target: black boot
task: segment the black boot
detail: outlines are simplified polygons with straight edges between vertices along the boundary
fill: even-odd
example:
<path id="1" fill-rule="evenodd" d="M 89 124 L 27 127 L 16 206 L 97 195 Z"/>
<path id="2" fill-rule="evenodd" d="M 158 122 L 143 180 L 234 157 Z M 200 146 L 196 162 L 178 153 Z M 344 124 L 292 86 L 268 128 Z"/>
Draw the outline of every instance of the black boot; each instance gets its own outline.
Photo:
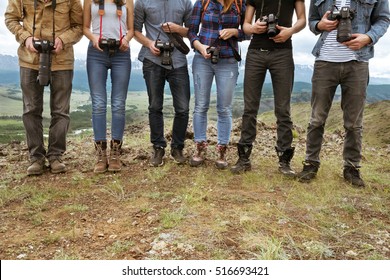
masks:
<path id="1" fill-rule="evenodd" d="M 293 159 L 295 149 L 296 148 L 292 147 L 288 149 L 283 152 L 280 152 L 277 147 L 275 147 L 279 160 L 279 170 L 282 174 L 287 176 L 290 177 L 295 177 L 296 175 L 296 173 L 291 169 L 290 164 L 292 157 Z"/>
<path id="2" fill-rule="evenodd" d="M 230 168 L 232 173 L 237 174 L 251 170 L 251 163 L 249 158 L 252 150 L 252 145 L 250 145 L 238 144 L 237 146 L 238 154 L 239 158 L 236 164 Z"/>

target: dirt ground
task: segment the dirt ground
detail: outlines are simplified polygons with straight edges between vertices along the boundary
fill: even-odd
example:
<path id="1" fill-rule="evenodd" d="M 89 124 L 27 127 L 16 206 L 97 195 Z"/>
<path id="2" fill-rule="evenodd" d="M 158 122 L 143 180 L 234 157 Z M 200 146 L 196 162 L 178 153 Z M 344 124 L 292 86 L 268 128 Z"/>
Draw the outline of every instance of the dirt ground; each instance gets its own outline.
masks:
<path id="1" fill-rule="evenodd" d="M 388 175 L 379 176 L 390 172 L 389 165 L 369 167 L 376 172 L 370 178 L 369 187 L 362 191 L 353 189 L 342 181 L 341 175 L 327 174 L 326 170 L 331 170 L 333 161 L 339 162 L 342 145 L 342 135 L 335 133 L 328 136 L 323 153 L 330 162 L 319 175 L 330 183 L 320 182 L 308 185 L 284 178 L 277 171 L 277 159 L 274 151 L 275 127 L 259 123 L 259 139 L 253 152 L 253 171 L 243 175 L 234 176 L 228 171 L 217 171 L 214 167 L 215 149 L 215 127 L 209 130 L 210 139 L 208 158 L 205 166 L 199 168 L 177 165 L 170 159 L 168 147 L 164 166 L 159 168 L 148 167 L 150 151 L 147 124 L 128 126 L 121 158 L 124 167 L 120 173 L 93 174 L 94 152 L 91 136 L 68 137 L 68 150 L 64 156 L 68 171 L 63 174 L 53 175 L 47 168 L 42 176 L 27 177 L 25 171 L 28 165 L 28 154 L 25 142 L 0 145 L 0 259 L 390 259 L 390 226 L 389 215 L 390 203 Z M 299 136 L 294 140 L 298 154 L 293 163 L 295 169 L 300 169 L 304 148 L 304 131 L 297 128 Z M 390 149 L 373 150 L 379 160 L 388 161 L 390 157 Z M 193 145 L 189 133 L 185 151 L 186 156 L 192 155 Z M 236 159 L 236 151 L 233 145 L 229 151 L 229 162 L 234 163 Z M 236 123 L 233 134 L 233 142 L 238 141 L 239 127 Z"/>

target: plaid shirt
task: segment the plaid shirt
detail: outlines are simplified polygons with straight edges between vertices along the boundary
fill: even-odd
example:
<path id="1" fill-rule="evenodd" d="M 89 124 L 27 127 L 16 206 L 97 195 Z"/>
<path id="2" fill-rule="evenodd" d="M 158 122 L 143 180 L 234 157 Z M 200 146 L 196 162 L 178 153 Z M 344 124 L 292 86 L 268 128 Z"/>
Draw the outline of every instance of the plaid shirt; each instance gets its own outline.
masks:
<path id="1" fill-rule="evenodd" d="M 228 28 L 234 28 L 238 29 L 238 38 L 232 37 L 230 41 L 236 50 L 238 50 L 238 42 L 247 39 L 242 29 L 238 28 L 243 24 L 245 16 L 245 0 L 242 0 L 241 14 L 240 15 L 234 1 L 231 8 L 227 13 L 223 13 L 223 7 L 217 0 L 210 0 L 209 4 L 204 12 L 204 17 L 202 18 L 202 0 L 197 0 L 194 5 L 191 18 L 188 35 L 192 46 L 195 40 L 199 40 L 202 44 L 210 46 L 219 47 L 220 49 L 220 58 L 227 58 L 234 57 L 233 52 L 227 41 L 218 39 L 220 30 Z"/>

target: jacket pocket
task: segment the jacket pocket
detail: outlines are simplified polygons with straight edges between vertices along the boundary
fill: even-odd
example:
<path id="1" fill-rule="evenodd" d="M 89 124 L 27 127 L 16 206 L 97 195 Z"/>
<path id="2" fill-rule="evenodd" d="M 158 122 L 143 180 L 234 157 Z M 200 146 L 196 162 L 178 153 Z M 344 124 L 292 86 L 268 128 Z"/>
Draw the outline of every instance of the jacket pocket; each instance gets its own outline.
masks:
<path id="1" fill-rule="evenodd" d="M 56 4 L 55 13 L 55 23 L 56 31 L 61 31 L 59 30 L 67 29 L 70 24 L 70 1 L 68 0 L 57 0 Z"/>
<path id="2" fill-rule="evenodd" d="M 378 1 L 376 0 L 359 0 L 357 6 L 357 10 L 356 12 L 361 14 L 365 17 L 370 17 L 375 5 Z"/>

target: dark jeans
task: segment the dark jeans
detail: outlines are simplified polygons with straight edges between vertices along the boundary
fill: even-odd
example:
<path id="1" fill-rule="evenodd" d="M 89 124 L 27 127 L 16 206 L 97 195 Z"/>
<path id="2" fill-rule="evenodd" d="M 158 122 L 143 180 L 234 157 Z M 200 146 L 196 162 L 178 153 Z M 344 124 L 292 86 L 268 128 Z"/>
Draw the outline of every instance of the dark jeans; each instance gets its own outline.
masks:
<path id="1" fill-rule="evenodd" d="M 346 131 L 343 152 L 344 166 L 352 166 L 359 167 L 361 159 L 362 129 L 363 112 L 366 98 L 366 91 L 369 75 L 368 62 L 363 62 L 353 61 L 341 63 L 337 63 L 321 61 L 315 61 L 314 70 L 312 80 L 312 95 L 311 102 L 312 110 L 311 117 L 307 132 L 306 155 L 306 160 L 320 162 L 319 156 L 323 139 L 325 124 L 330 110 L 337 86 L 341 85 L 341 107 L 343 111 L 343 118 L 345 133 Z"/>
<path id="2" fill-rule="evenodd" d="M 165 82 L 168 81 L 173 99 L 173 105 L 175 113 L 172 131 L 172 138 L 171 147 L 174 148 L 183 149 L 184 143 L 189 117 L 190 84 L 187 66 L 174 69 L 166 69 L 144 58 L 143 65 L 143 73 L 146 84 L 149 100 L 149 118 L 151 143 L 155 146 L 166 147 L 167 145 L 164 135 L 163 105 L 164 101 L 164 92 Z"/>
<path id="3" fill-rule="evenodd" d="M 44 145 L 42 117 L 44 98 L 44 86 L 39 85 L 37 82 L 38 71 L 32 69 L 20 67 L 20 80 L 23 97 L 23 121 L 26 132 L 27 141 L 30 157 L 32 161 L 46 157 L 49 159 L 61 156 L 66 151 L 66 136 L 70 121 L 69 115 L 70 105 L 70 100 L 72 88 L 73 70 L 67 70 L 51 72 L 50 95 L 50 104 L 51 120 L 49 130 L 48 149 L 46 153 Z"/>
<path id="4" fill-rule="evenodd" d="M 276 146 L 279 152 L 283 152 L 291 147 L 292 141 L 292 123 L 290 115 L 290 102 L 294 79 L 294 63 L 291 49 L 276 49 L 272 51 L 267 51 L 256 49 L 249 49 L 247 55 L 246 59 L 244 83 L 244 113 L 242 117 L 242 123 L 241 136 L 239 144 L 251 146 L 256 137 L 257 123 L 257 116 L 259 108 L 263 84 L 265 79 L 267 70 L 269 70 L 271 76 L 274 95 L 274 111 L 277 121 L 277 141 Z"/>

